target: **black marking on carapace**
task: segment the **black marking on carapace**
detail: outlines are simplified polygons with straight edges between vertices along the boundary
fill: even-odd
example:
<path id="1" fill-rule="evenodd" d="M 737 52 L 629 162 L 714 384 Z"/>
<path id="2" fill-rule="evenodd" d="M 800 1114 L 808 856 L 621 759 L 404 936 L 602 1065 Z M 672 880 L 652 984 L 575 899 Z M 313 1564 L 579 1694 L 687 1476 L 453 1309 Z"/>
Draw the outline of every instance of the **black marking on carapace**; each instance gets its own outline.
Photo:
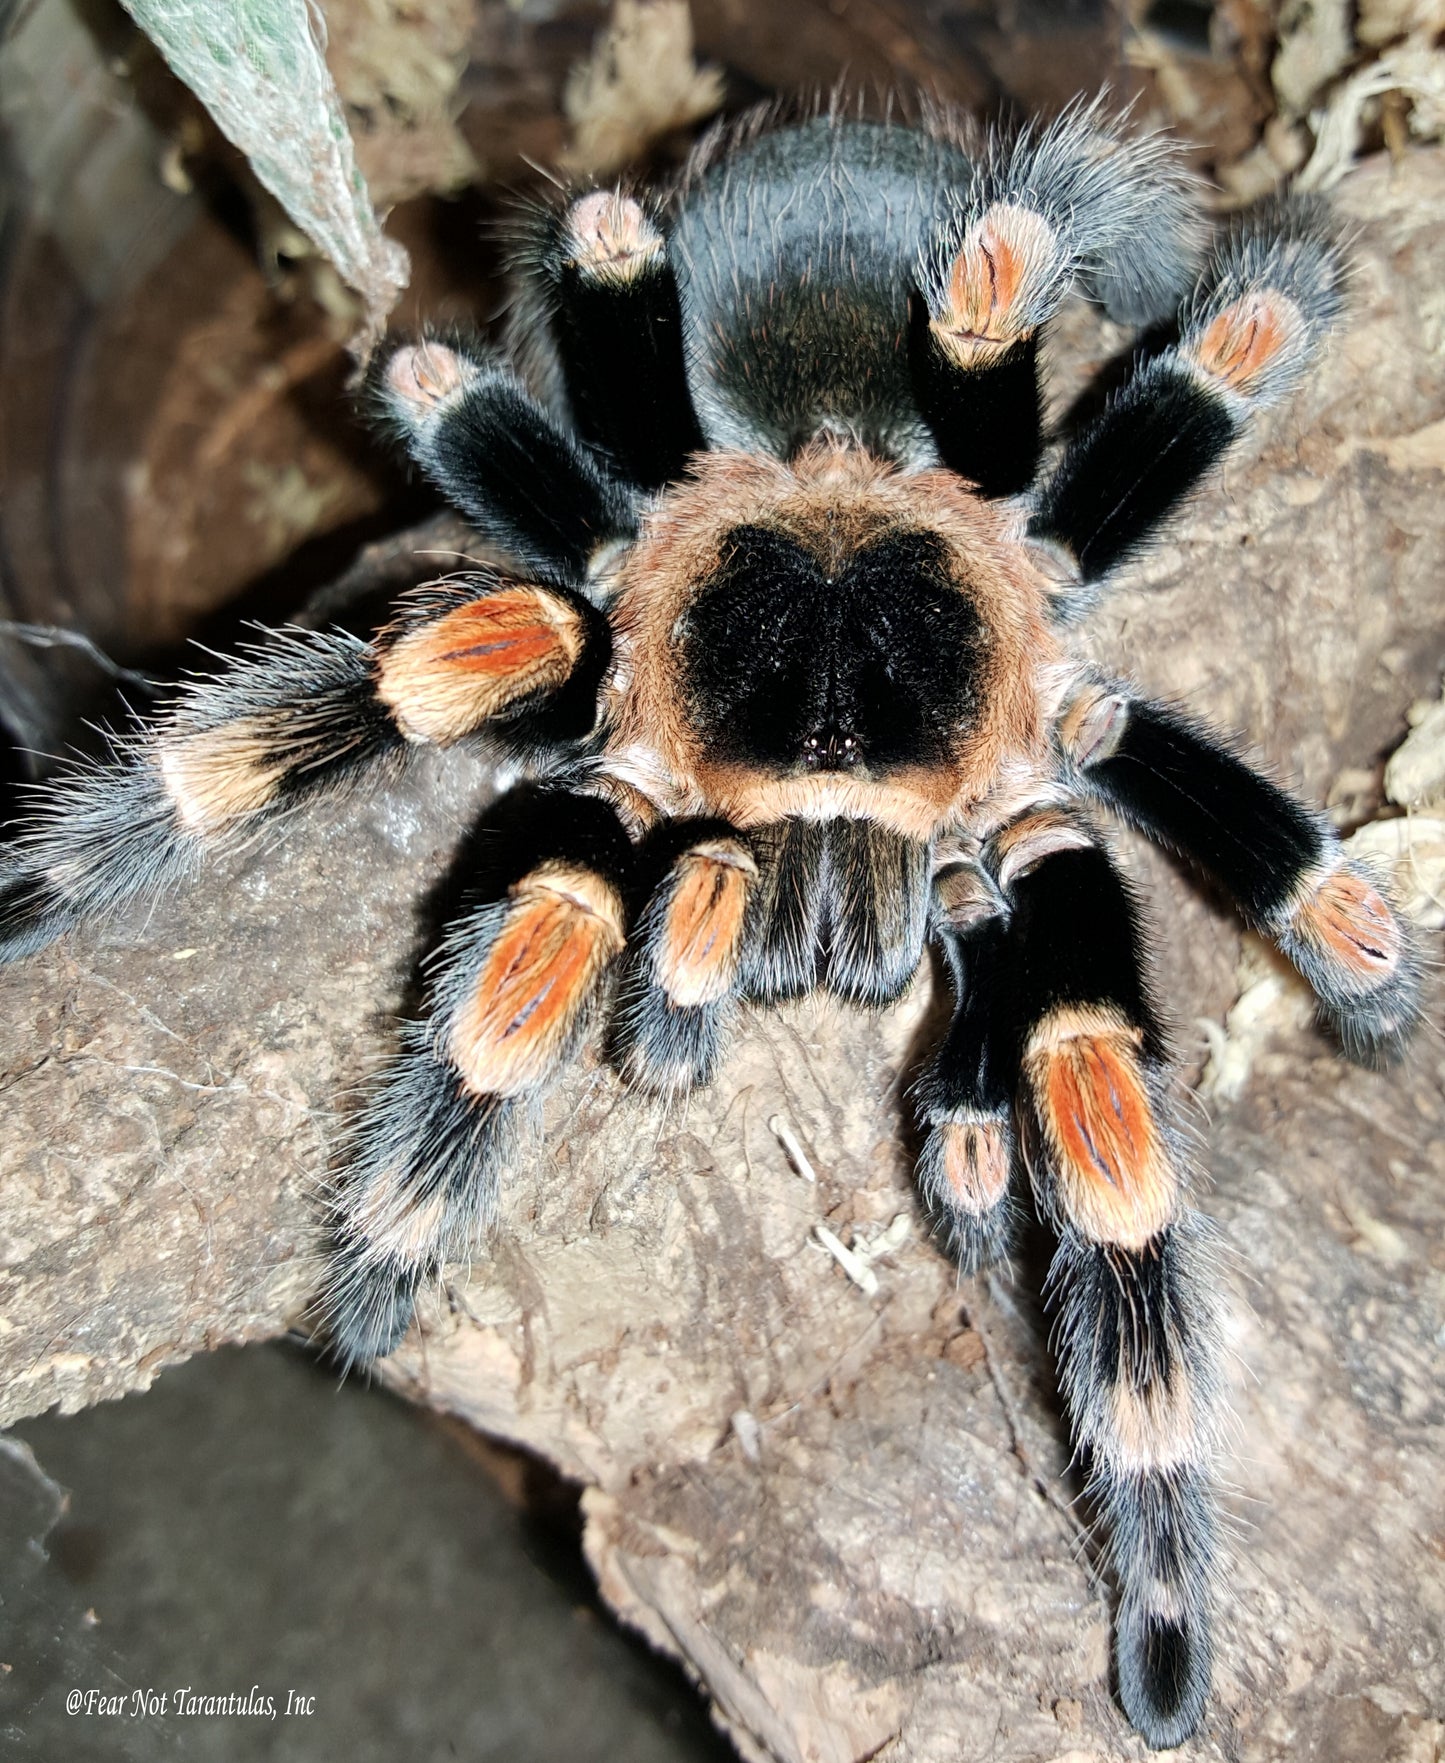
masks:
<path id="1" fill-rule="evenodd" d="M 780 529 L 751 525 L 736 527 L 722 542 L 721 563 L 682 616 L 674 640 L 689 717 L 713 757 L 787 775 L 819 770 L 855 771 L 877 778 L 897 767 L 945 762 L 981 704 L 986 639 L 976 606 L 954 581 L 944 540 L 923 530 L 892 529 L 855 552 L 830 576 L 812 551 Z"/>

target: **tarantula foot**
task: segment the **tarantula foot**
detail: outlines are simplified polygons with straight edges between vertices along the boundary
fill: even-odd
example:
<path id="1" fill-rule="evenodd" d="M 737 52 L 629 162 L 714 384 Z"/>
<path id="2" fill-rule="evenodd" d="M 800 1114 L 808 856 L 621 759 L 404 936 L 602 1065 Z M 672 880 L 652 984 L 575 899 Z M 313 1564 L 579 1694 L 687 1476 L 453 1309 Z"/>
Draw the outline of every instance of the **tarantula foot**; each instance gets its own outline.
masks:
<path id="1" fill-rule="evenodd" d="M 1223 243 L 1183 329 L 1180 347 L 1181 360 L 1215 393 L 1246 404 L 1269 405 L 1295 383 L 1340 315 L 1344 262 L 1325 212 L 1306 202 L 1287 205 L 1277 212 L 1274 226 L 1250 220 Z"/>
<path id="2" fill-rule="evenodd" d="M 1420 978 L 1418 957 L 1406 927 L 1364 870 L 1345 864 L 1334 869 L 1298 899 L 1277 937 L 1281 948 L 1317 993 L 1321 1017 L 1335 1034 L 1349 1059 L 1366 1066 L 1385 1066 L 1400 1057 L 1420 1016 Z"/>
<path id="3" fill-rule="evenodd" d="M 343 1368 L 360 1370 L 397 1350 L 410 1325 L 420 1284 L 434 1272 L 426 1266 L 388 1259 L 347 1258 L 341 1250 L 337 1258 L 346 1268 L 344 1277 L 334 1282 L 326 1303 L 326 1326 L 332 1355 Z"/>
<path id="4" fill-rule="evenodd" d="M 67 909 L 64 901 L 47 876 L 19 862 L 11 862 L 0 873 L 0 964 L 22 959 L 44 948 L 71 929 L 76 921 L 76 913 Z"/>
<path id="5" fill-rule="evenodd" d="M 1129 1718 L 1151 1749 L 1164 1750 L 1179 1746 L 1197 1730 L 1210 1692 L 1211 1652 L 1207 1623 L 1200 1611 L 1185 1619 L 1127 1606 L 1118 1613 L 1116 1657 L 1120 1699 Z"/>
<path id="6" fill-rule="evenodd" d="M 410 1323 L 417 1293 L 451 1256 L 466 1252 L 477 1226 L 491 1217 L 499 1172 L 515 1141 L 515 1105 L 506 1099 L 470 1095 L 454 1066 L 439 1056 L 430 1024 L 408 1023 L 402 1030 L 402 1051 L 351 1126 L 346 1159 L 329 1198 L 327 1275 L 318 1305 L 321 1324 L 337 1358 L 357 1367 L 395 1351 Z"/>
<path id="7" fill-rule="evenodd" d="M 1402 1059 L 1421 1017 L 1419 975 L 1412 967 L 1398 974 L 1396 981 L 1369 998 L 1344 1006 L 1321 1003 L 1319 1016 L 1338 1041 L 1342 1052 L 1354 1063 L 1371 1069 L 1385 1069 Z"/>
<path id="8" fill-rule="evenodd" d="M 925 1203 L 941 1226 L 961 1270 L 969 1276 L 1002 1260 L 1007 1253 L 1012 1216 L 1007 1197 L 1014 1158 L 1014 1134 L 1007 1113 L 985 1114 L 962 1110 L 931 1121 L 917 1165 L 917 1177 Z"/>
<path id="9" fill-rule="evenodd" d="M 663 255 L 664 238 L 637 200 L 615 191 L 596 191 L 576 201 L 568 211 L 563 226 L 563 244 L 568 253 L 567 264 L 588 281 L 626 283 L 645 272 Z"/>

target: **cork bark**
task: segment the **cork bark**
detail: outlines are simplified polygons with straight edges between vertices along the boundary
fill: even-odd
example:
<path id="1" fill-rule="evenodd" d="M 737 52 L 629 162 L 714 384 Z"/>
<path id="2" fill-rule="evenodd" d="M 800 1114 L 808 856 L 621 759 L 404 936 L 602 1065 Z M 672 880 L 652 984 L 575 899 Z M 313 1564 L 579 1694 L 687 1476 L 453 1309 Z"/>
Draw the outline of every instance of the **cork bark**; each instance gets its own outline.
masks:
<path id="1" fill-rule="evenodd" d="M 907 1081 L 936 1017 L 928 972 L 899 1006 L 876 1017 L 812 1004 L 748 1019 L 716 1087 L 667 1113 L 632 1097 L 590 1056 L 546 1104 L 545 1131 L 509 1175 L 497 1237 L 450 1277 L 382 1376 L 408 1395 L 539 1453 L 582 1486 L 587 1550 L 609 1604 L 693 1670 L 746 1757 L 796 1763 L 1087 1762 L 1143 1756 L 1109 1693 L 1110 1600 L 1075 1495 L 1038 1293 L 1048 1243 L 1030 1234 L 1009 1277 L 961 1281 L 922 1223 L 909 1177 Z M 457 753 L 419 758 L 399 787 L 294 827 L 283 844 L 228 858 L 171 905 L 66 942 L 0 976 L 0 1419 L 82 1406 L 146 1387 L 164 1366 L 224 1342 L 264 1339 L 300 1325 L 317 1282 L 315 1193 L 355 1088 L 386 1054 L 416 939 L 415 907 L 492 786 L 479 759 Z M 1286 1030 L 1257 1058 L 1240 1099 L 1196 1116 L 1203 1208 L 1217 1224 L 1235 1423 L 1223 1476 L 1231 1525 L 1215 1701 L 1188 1759 L 1427 1763 L 1445 1738 L 1445 1537 L 1440 1504 L 1445 1089 L 1436 980 L 1431 1023 L 1403 1068 L 1381 1076 L 1346 1068 L 1311 1030 Z M 1250 736 L 1265 760 L 1317 799 L 1343 784 L 1367 811 L 1410 702 L 1436 693 L 1445 647 L 1445 230 L 1445 153 L 1424 150 L 1358 170 L 1339 198 L 1359 237 L 1351 323 L 1317 376 L 1255 433 L 1093 620 L 1083 642 L 1110 665 Z M 1169 862 L 1121 836 L 1119 849 L 1152 903 L 1159 983 L 1189 1073 L 1235 994 L 1238 926 Z M 1126 340 L 1079 315 L 1056 347 L 1063 395 Z M 870 1297 L 815 1243 L 814 1225 L 870 1243 L 897 1221 Z M 814 1182 L 785 1155 L 774 1121 L 802 1144 Z"/>

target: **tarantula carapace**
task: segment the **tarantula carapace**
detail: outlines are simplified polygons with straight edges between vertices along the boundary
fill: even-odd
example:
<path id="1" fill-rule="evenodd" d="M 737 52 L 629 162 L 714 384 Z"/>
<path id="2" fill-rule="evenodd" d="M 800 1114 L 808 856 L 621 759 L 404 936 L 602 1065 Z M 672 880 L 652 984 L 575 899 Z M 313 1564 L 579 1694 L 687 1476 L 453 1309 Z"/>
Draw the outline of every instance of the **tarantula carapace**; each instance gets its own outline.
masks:
<path id="1" fill-rule="evenodd" d="M 952 1020 L 919 1084 L 922 1189 L 969 1272 L 1003 1254 L 1024 1179 L 1059 1240 L 1052 1275 L 1062 1387 L 1120 1581 L 1116 1665 L 1124 1709 L 1152 1745 L 1177 1743 L 1199 1723 L 1209 1684 L 1217 1332 L 1135 910 L 1089 809 L 1100 803 L 1201 866 L 1297 964 L 1352 1057 L 1387 1056 L 1412 1028 L 1418 987 L 1405 933 L 1374 882 L 1344 857 L 1330 826 L 1185 716 L 1070 658 L 1067 629 L 1224 452 L 1246 421 L 1303 373 L 1341 308 L 1342 260 L 1317 206 L 1282 204 L 1209 240 L 1176 152 L 1079 106 L 1050 126 L 996 135 L 939 114 L 909 127 L 826 113 L 752 118 L 711 135 L 666 190 L 579 192 L 524 216 L 507 348 L 449 335 L 384 348 L 370 376 L 373 409 L 505 562 L 410 593 L 373 643 L 294 630 L 272 633 L 224 674 L 194 684 L 105 764 L 63 777 L 13 846 L 0 900 L 9 955 L 187 875 L 204 852 L 330 791 L 366 787 L 409 746 L 483 736 L 530 776 L 494 807 L 484 875 L 430 957 L 424 1008 L 363 1108 L 329 1199 L 331 1335 L 350 1362 L 387 1354 L 407 1329 L 417 1290 L 485 1219 L 515 1123 L 602 1012 L 611 1060 L 631 1083 L 672 1096 L 713 1077 L 735 1010 L 821 989 L 866 1006 L 897 998 L 932 943 L 953 985 Z M 1074 286 L 1120 321 L 1173 328 L 1046 463 L 1037 365 L 1047 325 Z"/>

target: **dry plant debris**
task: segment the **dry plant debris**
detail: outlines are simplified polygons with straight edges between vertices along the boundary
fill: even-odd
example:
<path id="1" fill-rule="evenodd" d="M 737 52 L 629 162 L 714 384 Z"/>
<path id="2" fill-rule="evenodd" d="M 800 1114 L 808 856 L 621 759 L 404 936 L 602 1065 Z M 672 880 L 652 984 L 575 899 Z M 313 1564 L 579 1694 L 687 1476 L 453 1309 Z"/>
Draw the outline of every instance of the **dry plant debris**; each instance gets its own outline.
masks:
<path id="1" fill-rule="evenodd" d="M 360 168 L 378 205 L 384 208 L 419 194 L 448 194 L 479 179 L 482 173 L 456 123 L 463 104 L 462 86 L 478 11 L 477 0 L 325 0 L 327 61 L 346 110 Z"/>
<path id="2" fill-rule="evenodd" d="M 1134 5 L 1129 59 L 1150 72 L 1162 109 L 1183 132 L 1199 137 L 1202 123 L 1220 146 L 1247 120 L 1254 138 L 1244 151 L 1220 151 L 1213 168 L 1226 207 L 1247 206 L 1294 178 L 1302 188 L 1333 189 L 1366 146 L 1380 142 L 1397 156 L 1408 142 L 1435 141 L 1445 133 L 1445 18 L 1437 0 L 1220 0 L 1213 13 L 1213 56 L 1187 52 L 1152 23 L 1149 5 Z M 1220 128 L 1220 109 L 1227 113 L 1228 126 Z"/>
<path id="3" fill-rule="evenodd" d="M 693 28 L 687 0 L 616 0 L 611 22 L 599 36 L 590 57 L 572 69 L 563 94 L 563 108 L 573 135 L 561 158 L 564 170 L 602 178 L 645 158 L 658 142 L 711 116 L 723 102 L 723 80 L 719 69 L 698 66 L 694 54 Z"/>

